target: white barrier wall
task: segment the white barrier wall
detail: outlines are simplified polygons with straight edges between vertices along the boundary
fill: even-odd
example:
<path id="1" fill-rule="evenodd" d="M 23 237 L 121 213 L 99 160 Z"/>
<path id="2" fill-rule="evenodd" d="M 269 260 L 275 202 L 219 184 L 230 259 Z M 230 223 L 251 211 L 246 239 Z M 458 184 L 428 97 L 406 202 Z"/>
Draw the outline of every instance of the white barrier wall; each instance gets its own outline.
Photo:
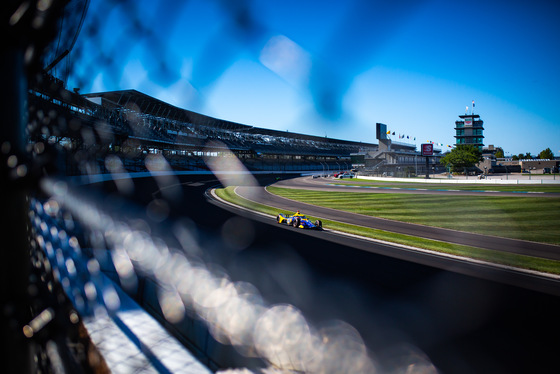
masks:
<path id="1" fill-rule="evenodd" d="M 486 179 L 478 179 L 474 176 L 467 178 L 464 177 L 460 178 L 432 178 L 428 179 L 420 178 L 405 178 L 383 177 L 359 176 L 356 178 L 368 180 L 420 183 L 441 184 L 514 184 L 560 184 L 560 177 L 553 176 L 546 178 L 542 176 L 528 178 L 524 176 L 513 176 L 493 176 Z"/>

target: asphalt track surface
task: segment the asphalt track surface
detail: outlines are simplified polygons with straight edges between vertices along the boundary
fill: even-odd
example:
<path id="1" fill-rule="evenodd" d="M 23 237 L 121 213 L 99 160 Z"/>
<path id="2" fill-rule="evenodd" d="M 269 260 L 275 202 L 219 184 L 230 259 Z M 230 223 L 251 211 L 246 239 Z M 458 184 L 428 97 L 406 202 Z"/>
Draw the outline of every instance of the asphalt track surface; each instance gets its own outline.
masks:
<path id="1" fill-rule="evenodd" d="M 299 202 L 281 197 L 267 192 L 261 187 L 240 186 L 236 189 L 236 193 L 244 198 L 285 210 L 294 211 L 298 210 L 310 216 L 338 221 L 345 223 L 430 239 L 486 249 L 513 253 L 560 261 L 560 246 L 534 242 L 497 237 L 402 222 L 346 212 Z M 488 196 L 526 196 L 528 195 L 512 192 L 490 192 L 452 191 L 413 189 L 382 189 L 360 188 L 345 186 L 333 186 L 334 181 L 330 179 L 303 177 L 278 182 L 273 185 L 279 187 L 313 190 L 329 192 L 330 191 L 356 193 L 411 193 L 437 195 Z M 541 194 L 537 196 L 554 196 L 558 198 L 558 194 Z"/>
<path id="2" fill-rule="evenodd" d="M 220 182 L 210 176 L 191 176 L 181 179 L 182 198 L 173 200 L 169 218 L 160 224 L 164 230 L 173 226 L 172 221 L 186 220 L 195 228 L 204 259 L 226 270 L 233 281 L 245 281 L 254 285 L 270 305 L 288 303 L 298 308 L 314 326 L 325 325 L 327 321 L 342 320 L 356 328 L 372 354 L 379 362 L 381 374 L 390 371 L 396 361 L 404 360 L 407 352 L 413 355 L 426 355 L 441 373 L 505 373 L 558 372 L 560 297 L 551 292 L 543 292 L 517 285 L 519 275 L 502 271 L 496 279 L 497 270 L 481 267 L 475 271 L 494 275 L 488 277 L 471 275 L 455 270 L 468 264 L 453 263 L 446 259 L 436 258 L 424 261 L 410 261 L 399 247 L 336 235 L 328 232 L 312 232 L 276 224 L 275 219 L 246 212 L 205 197 L 209 189 L 220 186 Z M 157 181 L 148 178 L 135 181 L 136 187 L 133 198 L 141 207 L 146 206 L 155 198 L 164 198 Z M 223 233 L 235 222 L 234 236 L 252 232 L 251 242 L 241 247 L 231 244 L 231 237 Z M 262 177 L 259 181 L 262 186 L 274 182 L 274 177 Z M 445 266 L 436 266 L 432 261 L 446 262 Z"/>
<path id="3" fill-rule="evenodd" d="M 420 184 L 416 187 L 405 188 L 401 187 L 391 187 L 390 185 L 384 188 L 378 187 L 367 188 L 367 187 L 345 186 L 341 184 L 345 182 L 351 182 L 351 178 L 342 180 L 338 179 L 323 178 L 301 177 L 276 182 L 277 187 L 314 190 L 319 189 L 324 191 L 343 192 L 390 193 L 390 192 L 399 193 L 424 194 L 437 194 L 461 196 L 498 196 L 521 197 L 533 194 L 542 197 L 559 197 L 560 193 L 536 193 L 530 192 L 526 193 L 502 191 L 493 191 L 485 190 L 483 185 L 480 186 L 480 190 L 463 191 L 454 189 L 452 184 L 440 184 L 441 188 L 437 189 L 424 189 Z"/>

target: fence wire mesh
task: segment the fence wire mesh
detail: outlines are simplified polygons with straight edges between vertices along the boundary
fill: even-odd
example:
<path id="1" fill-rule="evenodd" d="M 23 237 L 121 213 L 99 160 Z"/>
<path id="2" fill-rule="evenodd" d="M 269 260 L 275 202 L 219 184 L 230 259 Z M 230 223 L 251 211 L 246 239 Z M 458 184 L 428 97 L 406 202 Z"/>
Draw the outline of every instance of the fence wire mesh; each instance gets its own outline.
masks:
<path id="1" fill-rule="evenodd" d="M 2 284 L 18 279 L 24 285 L 2 292 L 6 302 L 3 316 L 9 321 L 5 336 L 19 336 L 16 346 L 35 356 L 35 363 L 23 372 L 104 372 L 103 361 L 83 335 L 82 317 L 114 313 L 121 306 L 113 284 L 101 277 L 102 260 L 112 263 L 120 286 L 133 291 L 147 278 L 157 284 L 159 307 L 166 322 L 172 324 L 188 318 L 203 321 L 215 342 L 233 346 L 240 355 L 260 360 L 262 367 L 251 370 L 267 372 L 363 373 L 378 370 L 373 352 L 369 352 L 357 330 L 341 320 L 316 327 L 297 308 L 290 304 L 270 305 L 252 283 L 233 280 L 226 270 L 207 258 L 201 234 L 192 223 L 170 217 L 170 206 L 182 200 L 180 182 L 171 170 L 207 171 L 213 166 L 201 157 L 212 152 L 226 160 L 234 158 L 225 144 L 269 142 L 273 135 L 251 133 L 251 126 L 195 117 L 177 119 L 169 106 L 141 109 L 139 100 L 130 105 L 101 106 L 79 95 L 80 89 L 120 86 L 138 54 L 145 57 L 151 67 L 145 76 L 137 76 L 137 87 L 154 86 L 170 90 L 184 78 L 180 54 L 166 41 L 189 8 L 191 2 L 107 1 L 8 1 L 2 14 L 5 54 L 3 80 L 15 89 L 13 98 L 4 102 L 3 110 L 7 114 L 2 137 L 2 198 L 13 211 L 26 211 L 25 238 L 4 251 Z M 218 79 L 229 62 L 226 50 L 220 58 L 210 57 L 209 51 L 231 43 L 240 43 L 247 50 L 263 45 L 270 30 L 261 24 L 251 1 L 215 1 L 210 5 L 226 17 L 216 26 L 218 33 L 199 49 L 190 81 L 182 84 L 193 92 L 193 102 L 205 101 L 206 89 Z M 356 146 L 287 135 L 274 139 L 280 149 L 333 149 Z M 153 178 L 161 195 L 143 205 L 132 202 L 137 186 L 131 172 L 145 172 Z M 80 181 L 91 182 L 103 174 L 116 185 L 117 196 L 92 192 L 76 184 L 69 176 L 87 176 Z M 395 372 L 414 369 L 425 373 L 433 368 L 420 352 L 412 348 L 395 368 Z M 336 87 L 318 92 L 320 108 L 336 108 Z M 12 230 L 18 223 L 2 221 L 3 235 L 22 235 L 22 229 Z M 213 368 L 227 372 L 248 372 L 249 368 L 228 369 L 213 361 Z M 324 158 L 310 165 L 321 170 L 329 160 Z M 5 252 L 14 250 L 27 254 L 15 259 Z M 23 278 L 12 266 L 26 268 Z M 206 140 L 218 140 L 222 143 L 206 144 Z M 196 13 L 188 17 L 195 23 Z M 216 38 L 227 38 L 226 44 Z"/>

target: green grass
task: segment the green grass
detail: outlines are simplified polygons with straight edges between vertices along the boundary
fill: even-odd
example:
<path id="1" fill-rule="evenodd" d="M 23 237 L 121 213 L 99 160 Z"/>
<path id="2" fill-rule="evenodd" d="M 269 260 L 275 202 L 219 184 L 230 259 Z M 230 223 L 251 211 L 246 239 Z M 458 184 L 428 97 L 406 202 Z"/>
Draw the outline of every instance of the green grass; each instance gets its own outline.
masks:
<path id="1" fill-rule="evenodd" d="M 481 191 L 479 190 L 490 191 L 517 192 L 533 192 L 560 193 L 560 184 L 518 184 L 510 185 L 488 184 L 459 184 L 434 183 L 402 182 L 380 181 L 375 181 L 357 178 L 350 180 L 337 180 L 332 184 L 341 185 L 350 185 L 367 187 L 388 188 L 418 188 L 434 190 L 450 190 L 473 191 Z"/>
<path id="2" fill-rule="evenodd" d="M 496 236 L 554 244 L 560 244 L 560 197 L 548 197 L 522 196 L 511 197 L 493 196 L 452 196 L 390 193 L 326 192 L 268 187 L 269 192 L 295 200 L 330 208 L 399 221 Z"/>
<path id="3" fill-rule="evenodd" d="M 356 235 L 367 237 L 439 252 L 449 254 L 510 266 L 554 274 L 560 274 L 560 262 L 532 257 L 495 251 L 421 238 L 374 229 L 342 223 L 321 218 L 323 225 L 326 229 L 340 231 Z M 217 189 L 216 194 L 221 198 L 232 203 L 273 216 L 275 216 L 279 213 L 290 214 L 294 212 L 279 210 L 277 208 L 255 203 L 242 198 L 234 193 L 234 187 L 228 187 L 224 189 Z M 317 217 L 308 216 L 310 219 L 315 220 Z"/>

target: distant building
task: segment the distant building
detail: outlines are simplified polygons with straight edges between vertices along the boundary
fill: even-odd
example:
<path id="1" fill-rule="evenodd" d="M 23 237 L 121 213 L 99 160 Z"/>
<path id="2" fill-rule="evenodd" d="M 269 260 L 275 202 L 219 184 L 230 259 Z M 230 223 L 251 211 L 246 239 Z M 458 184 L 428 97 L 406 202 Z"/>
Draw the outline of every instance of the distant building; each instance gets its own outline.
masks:
<path id="1" fill-rule="evenodd" d="M 377 150 L 361 150 L 360 152 L 351 154 L 352 166 L 363 174 L 382 175 L 402 177 L 410 177 L 416 175 L 426 175 L 426 166 L 425 159 L 416 148 L 415 144 L 393 141 L 387 136 L 387 125 L 380 123 L 376 123 L 376 137 L 379 143 Z M 429 173 L 441 172 L 445 172 L 445 167 L 439 164 L 439 159 L 442 157 L 440 149 L 434 149 L 434 155 L 429 157 Z"/>
<path id="2" fill-rule="evenodd" d="M 534 174 L 553 173 L 557 173 L 560 161 L 555 159 L 551 160 L 545 159 L 517 159 L 513 160 L 512 158 L 496 157 L 497 148 L 490 144 L 488 147 L 483 149 L 482 154 L 483 160 L 476 165 L 478 172 L 494 174 L 517 173 L 530 173 Z"/>
<path id="3" fill-rule="evenodd" d="M 479 115 L 471 114 L 459 115 L 459 117 L 462 119 L 455 122 L 456 140 L 456 145 L 461 145 L 468 144 L 472 145 L 476 147 L 482 152 L 484 144 L 483 143 L 484 136 L 483 135 L 483 121 L 481 120 Z"/>

